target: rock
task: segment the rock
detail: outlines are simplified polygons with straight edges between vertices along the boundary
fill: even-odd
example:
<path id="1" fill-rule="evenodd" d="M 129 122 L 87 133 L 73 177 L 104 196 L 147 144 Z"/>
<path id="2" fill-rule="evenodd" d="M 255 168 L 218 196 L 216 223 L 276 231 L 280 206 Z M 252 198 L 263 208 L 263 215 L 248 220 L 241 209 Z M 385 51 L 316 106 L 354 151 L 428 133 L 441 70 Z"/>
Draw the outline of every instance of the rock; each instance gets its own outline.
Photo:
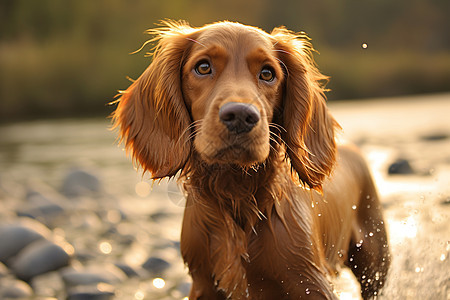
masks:
<path id="1" fill-rule="evenodd" d="M 91 285 L 99 283 L 116 284 L 126 280 L 126 276 L 124 272 L 118 268 L 112 265 L 105 266 L 93 266 L 79 270 L 71 268 L 66 269 L 62 271 L 62 278 L 66 286 L 72 287 L 82 285 Z"/>
<path id="2" fill-rule="evenodd" d="M 36 295 L 48 297 L 57 297 L 60 292 L 64 290 L 64 283 L 58 271 L 50 272 L 40 275 L 38 275 L 32 278 L 30 283 Z"/>
<path id="3" fill-rule="evenodd" d="M 124 272 L 127 276 L 128 277 L 142 277 L 143 275 L 143 270 L 141 269 L 137 269 L 128 265 L 129 264 L 121 263 L 115 263 L 116 268 L 117 267 Z"/>
<path id="4" fill-rule="evenodd" d="M 435 133 L 431 133 L 421 136 L 421 139 L 425 141 L 437 141 L 444 140 L 450 137 L 449 136 L 449 135 L 443 132 L 437 132 Z"/>
<path id="5" fill-rule="evenodd" d="M 51 236 L 51 231 L 45 226 L 41 223 L 31 219 L 25 218 L 14 224 L 4 225 L 0 227 L 0 241 L 2 241 L 0 244 L 0 262 L 8 264 L 8 262 L 12 257 L 16 255 L 25 247 L 31 243 L 38 240 L 48 238 Z"/>
<path id="6" fill-rule="evenodd" d="M 54 203 L 60 203 L 65 201 L 66 199 L 60 194 L 52 188 L 40 182 L 36 181 L 31 181 L 27 187 L 25 198 L 28 203 L 36 205 L 42 205 Z"/>
<path id="7" fill-rule="evenodd" d="M 48 225 L 51 224 L 54 218 L 60 215 L 64 212 L 64 208 L 58 204 L 52 203 L 47 204 L 39 205 L 31 205 L 17 210 L 17 215 L 23 217 L 27 217 L 31 218 L 36 219 L 43 222 Z"/>
<path id="8" fill-rule="evenodd" d="M 108 284 L 103 283 L 97 285 L 79 286 L 70 289 L 68 293 L 67 300 L 104 300 L 113 299 L 115 294 L 114 287 Z"/>
<path id="9" fill-rule="evenodd" d="M 447 197 L 441 200 L 440 203 L 442 205 L 450 205 L 450 196 L 447 196 Z"/>
<path id="10" fill-rule="evenodd" d="M 68 265 L 70 257 L 68 253 L 60 246 L 46 240 L 40 240 L 29 245 L 18 254 L 11 268 L 18 278 L 27 281 L 33 277 L 48 272 L 56 270 Z"/>
<path id="11" fill-rule="evenodd" d="M 62 194 L 70 198 L 82 196 L 100 192 L 101 188 L 101 184 L 98 177 L 84 170 L 75 169 L 70 171 L 64 180 L 61 190 Z"/>
<path id="12" fill-rule="evenodd" d="M 145 270 L 149 271 L 153 276 L 162 276 L 163 273 L 170 267 L 170 263 L 165 260 L 161 258 L 155 257 L 150 257 L 142 266 Z"/>
<path id="13" fill-rule="evenodd" d="M 20 280 L 5 280 L 7 281 L 2 281 L 0 284 L 0 299 L 7 299 L 5 298 L 11 299 L 20 298 L 20 299 L 32 297 L 33 292 L 31 288 L 27 283 Z"/>
<path id="14" fill-rule="evenodd" d="M 52 225 L 56 218 L 66 211 L 70 207 L 71 203 L 60 194 L 53 189 L 39 182 L 32 181 L 27 188 L 25 199 L 27 204 L 16 211 L 19 216 L 25 216 L 39 220 L 47 225 Z"/>
<path id="15" fill-rule="evenodd" d="M 0 280 L 3 276 L 4 278 L 9 273 L 7 268 L 4 264 L 0 262 Z"/>
<path id="16" fill-rule="evenodd" d="M 399 159 L 397 160 L 389 166 L 388 170 L 388 174 L 393 175 L 402 175 L 413 174 L 414 172 L 408 160 L 404 159 Z"/>

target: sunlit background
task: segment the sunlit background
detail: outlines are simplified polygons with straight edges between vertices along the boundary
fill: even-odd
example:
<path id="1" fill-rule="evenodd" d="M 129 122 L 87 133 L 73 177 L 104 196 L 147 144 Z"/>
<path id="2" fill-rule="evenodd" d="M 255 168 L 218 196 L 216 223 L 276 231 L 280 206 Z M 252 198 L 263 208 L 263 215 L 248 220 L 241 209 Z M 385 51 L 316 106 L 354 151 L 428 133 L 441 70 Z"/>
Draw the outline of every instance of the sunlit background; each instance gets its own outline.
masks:
<path id="1" fill-rule="evenodd" d="M 184 19 L 194 26 L 222 20 L 238 21 L 269 31 L 277 26 L 284 26 L 296 32 L 304 31 L 309 35 L 316 50 L 315 58 L 320 70 L 330 77 L 328 98 L 331 111 L 343 127 L 339 137 L 359 145 L 371 167 L 379 190 L 389 231 L 393 263 L 381 299 L 450 299 L 450 225 L 450 17 L 450 2 L 446 0 L 352 0 L 280 1 L 257 0 L 199 1 L 132 1 L 102 0 L 96 1 L 0 0 L 0 298 L 21 296 L 31 299 L 76 299 L 84 294 L 103 299 L 184 299 L 189 291 L 190 281 L 178 251 L 184 198 L 173 182 L 152 183 L 133 168 L 131 161 L 117 144 L 107 118 L 114 108 L 109 102 L 147 67 L 151 59 L 144 56 L 151 46 L 131 56 L 149 37 L 143 33 L 163 19 Z M 344 270 L 335 282 L 340 299 L 358 299 L 358 287 L 349 270 Z"/>

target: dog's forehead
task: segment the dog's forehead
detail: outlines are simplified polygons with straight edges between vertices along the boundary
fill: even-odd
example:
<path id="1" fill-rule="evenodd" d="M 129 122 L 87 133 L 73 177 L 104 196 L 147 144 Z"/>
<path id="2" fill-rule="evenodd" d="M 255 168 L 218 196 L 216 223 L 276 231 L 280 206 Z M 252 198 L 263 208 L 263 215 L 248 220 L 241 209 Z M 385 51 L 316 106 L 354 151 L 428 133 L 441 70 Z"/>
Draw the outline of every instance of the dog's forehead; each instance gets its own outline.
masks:
<path id="1" fill-rule="evenodd" d="M 197 40 L 200 44 L 206 47 L 214 45 L 220 45 L 226 49 L 235 48 L 242 50 L 249 48 L 257 47 L 261 48 L 264 47 L 268 49 L 272 49 L 273 43 L 270 35 L 264 31 L 258 28 L 238 23 L 226 22 L 221 22 L 206 26 L 200 31 Z"/>

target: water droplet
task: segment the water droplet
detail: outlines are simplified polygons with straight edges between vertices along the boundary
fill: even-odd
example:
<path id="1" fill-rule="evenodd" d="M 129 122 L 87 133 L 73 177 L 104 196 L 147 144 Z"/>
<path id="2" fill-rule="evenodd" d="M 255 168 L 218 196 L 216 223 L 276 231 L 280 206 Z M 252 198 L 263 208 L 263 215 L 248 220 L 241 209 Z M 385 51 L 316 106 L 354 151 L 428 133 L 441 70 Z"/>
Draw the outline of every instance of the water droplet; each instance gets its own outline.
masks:
<path id="1" fill-rule="evenodd" d="M 320 214 L 319 212 L 318 217 L 321 217 L 321 213 Z"/>
<path id="2" fill-rule="evenodd" d="M 355 205 L 353 205 L 352 208 L 354 210 L 356 210 L 357 206 Z"/>
<path id="3" fill-rule="evenodd" d="M 380 272 L 376 272 L 375 275 L 375 280 L 377 280 L 377 282 L 380 278 Z"/>
<path id="4" fill-rule="evenodd" d="M 364 49 L 367 49 L 368 48 L 368 44 L 366 43 L 364 43 L 360 46 Z"/>
<path id="5" fill-rule="evenodd" d="M 372 237 L 374 235 L 373 232 L 369 232 L 369 236 Z"/>
<path id="6" fill-rule="evenodd" d="M 310 293 L 310 292 L 309 288 L 306 288 L 305 292 L 308 296 Z"/>
<path id="7" fill-rule="evenodd" d="M 445 254 L 441 254 L 440 259 L 440 261 L 444 261 L 446 259 L 446 255 Z"/>

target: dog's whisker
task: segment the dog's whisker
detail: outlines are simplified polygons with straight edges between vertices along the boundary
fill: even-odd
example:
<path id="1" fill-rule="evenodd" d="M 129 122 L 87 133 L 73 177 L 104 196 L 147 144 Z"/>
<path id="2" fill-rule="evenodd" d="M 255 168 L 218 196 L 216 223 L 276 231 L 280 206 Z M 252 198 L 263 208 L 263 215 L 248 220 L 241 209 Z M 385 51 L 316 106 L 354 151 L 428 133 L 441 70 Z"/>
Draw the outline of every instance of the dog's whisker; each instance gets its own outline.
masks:
<path id="1" fill-rule="evenodd" d="M 279 130 L 281 133 L 281 131 L 286 132 L 288 131 L 281 125 L 276 123 L 271 123 L 273 122 L 269 123 L 269 127 L 275 128 Z"/>
<path id="2" fill-rule="evenodd" d="M 309 288 L 314 287 L 314 293 L 333 300 L 333 289 L 326 277 L 335 273 L 341 261 L 338 250 L 355 260 L 348 264 L 360 280 L 363 299 L 369 298 L 379 291 L 388 269 L 389 261 L 388 246 L 375 187 L 361 156 L 350 147 L 336 147 L 334 137 L 337 126 L 326 107 L 322 82 L 325 78 L 314 65 L 312 46 L 303 33 L 294 33 L 284 28 L 277 28 L 270 35 L 256 28 L 229 22 L 215 23 L 201 28 L 194 28 L 183 22 L 164 21 L 165 28 L 148 31 L 155 36 L 142 46 L 154 41 L 153 59 L 148 69 L 120 97 L 113 121 L 120 130 L 120 136 L 133 156 L 133 162 L 154 175 L 156 181 L 177 176 L 187 198 L 181 240 L 181 254 L 193 277 L 193 295 L 207 291 L 207 298 L 253 299 L 260 295 L 252 283 L 268 277 L 272 282 L 264 287 L 264 293 L 275 299 L 287 298 L 298 299 L 311 292 Z M 261 70 L 259 82 L 248 72 L 265 60 L 274 62 L 289 81 L 266 84 Z M 223 71 L 214 73 L 215 64 L 203 64 L 216 48 L 228 58 L 222 60 Z M 258 255 L 267 260 L 271 266 L 260 272 L 248 263 L 259 264 Z M 258 33 L 274 44 L 261 43 Z M 224 111 L 224 102 L 237 102 Z M 380 225 L 383 232 L 374 232 Z M 258 53 L 256 62 L 252 53 Z M 220 61 L 220 55 L 212 61 Z"/>

